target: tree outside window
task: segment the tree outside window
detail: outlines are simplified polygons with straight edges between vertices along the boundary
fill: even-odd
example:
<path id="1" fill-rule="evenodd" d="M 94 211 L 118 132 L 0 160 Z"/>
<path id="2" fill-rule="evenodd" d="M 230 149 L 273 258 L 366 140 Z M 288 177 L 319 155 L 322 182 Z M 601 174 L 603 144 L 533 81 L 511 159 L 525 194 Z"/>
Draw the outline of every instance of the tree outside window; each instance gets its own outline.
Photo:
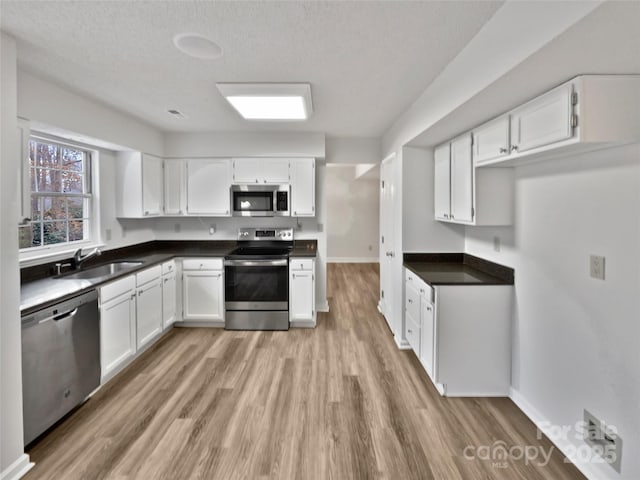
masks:
<path id="1" fill-rule="evenodd" d="M 21 227 L 20 249 L 35 248 L 87 240 L 89 235 L 90 207 L 91 196 L 90 187 L 90 152 L 79 148 L 33 137 L 29 143 L 29 166 L 31 193 L 31 218 L 29 224 Z"/>

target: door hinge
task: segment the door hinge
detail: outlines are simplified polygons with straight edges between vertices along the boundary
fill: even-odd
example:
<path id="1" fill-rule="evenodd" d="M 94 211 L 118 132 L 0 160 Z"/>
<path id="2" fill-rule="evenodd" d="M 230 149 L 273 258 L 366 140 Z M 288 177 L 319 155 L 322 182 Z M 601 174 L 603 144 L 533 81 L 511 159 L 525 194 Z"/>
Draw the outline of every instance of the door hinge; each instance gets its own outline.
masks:
<path id="1" fill-rule="evenodd" d="M 578 102 L 578 94 L 577 92 L 573 92 L 571 98 L 571 104 L 575 106 Z"/>
<path id="2" fill-rule="evenodd" d="M 381 238 L 381 243 L 384 244 L 385 238 L 384 240 L 384 235 L 382 235 Z"/>
<path id="3" fill-rule="evenodd" d="M 384 290 L 381 290 L 381 298 L 384 298 Z"/>
<path id="4" fill-rule="evenodd" d="M 576 128 L 578 125 L 578 117 L 576 114 L 572 114 L 571 117 L 571 126 L 572 128 Z"/>
<path id="5" fill-rule="evenodd" d="M 384 179 L 381 183 L 381 187 L 383 191 L 385 187 L 385 184 Z"/>
<path id="6" fill-rule="evenodd" d="M 472 215 L 472 219 L 475 215 L 475 209 L 473 206 L 471 210 Z"/>

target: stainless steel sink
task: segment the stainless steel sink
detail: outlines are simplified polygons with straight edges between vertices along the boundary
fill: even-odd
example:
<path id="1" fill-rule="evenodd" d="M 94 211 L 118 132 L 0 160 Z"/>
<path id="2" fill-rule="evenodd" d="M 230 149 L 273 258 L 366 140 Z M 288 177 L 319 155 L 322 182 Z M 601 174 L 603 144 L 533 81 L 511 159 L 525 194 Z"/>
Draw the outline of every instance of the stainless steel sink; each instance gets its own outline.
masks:
<path id="1" fill-rule="evenodd" d="M 64 279 L 88 279 L 88 280 L 111 275 L 134 268 L 140 266 L 144 262 L 136 261 L 123 261 L 119 262 L 115 262 L 82 270 L 72 274 L 66 274 L 60 277 Z"/>

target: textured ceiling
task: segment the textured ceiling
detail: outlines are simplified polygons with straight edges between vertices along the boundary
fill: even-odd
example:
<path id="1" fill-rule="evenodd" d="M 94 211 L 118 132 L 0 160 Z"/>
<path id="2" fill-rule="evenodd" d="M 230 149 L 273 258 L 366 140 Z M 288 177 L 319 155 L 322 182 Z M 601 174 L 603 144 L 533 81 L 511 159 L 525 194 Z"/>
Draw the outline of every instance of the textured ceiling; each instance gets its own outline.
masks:
<path id="1" fill-rule="evenodd" d="M 468 42 L 499 7 L 501 2 L 403 2 L 397 1 L 359 2 L 262 2 L 126 1 L 42 2 L 2 0 L 0 4 L 1 28 L 18 40 L 18 60 L 20 68 L 127 112 L 165 131 L 200 131 L 279 130 L 324 132 L 331 136 L 379 136 L 415 99 Z M 220 96 L 215 87 L 215 82 L 278 82 L 311 82 L 315 113 L 310 121 L 298 123 L 257 123 L 243 121 Z M 224 49 L 224 56 L 217 60 L 200 60 L 185 56 L 172 46 L 172 36 L 183 31 L 207 35 Z M 177 108 L 188 116 L 187 120 L 174 119 L 165 111 L 169 108 Z"/>

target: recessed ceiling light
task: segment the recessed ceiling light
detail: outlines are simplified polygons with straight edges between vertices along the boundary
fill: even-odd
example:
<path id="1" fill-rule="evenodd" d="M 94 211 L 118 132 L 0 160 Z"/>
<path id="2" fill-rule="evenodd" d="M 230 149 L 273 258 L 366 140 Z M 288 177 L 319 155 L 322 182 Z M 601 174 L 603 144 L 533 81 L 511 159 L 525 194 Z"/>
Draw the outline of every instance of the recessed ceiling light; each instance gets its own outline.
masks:
<path id="1" fill-rule="evenodd" d="M 290 84 L 280 83 L 253 84 L 243 83 L 218 83 L 217 87 L 220 92 L 242 117 L 248 120 L 263 120 L 296 121 L 308 119 L 312 112 L 311 88 L 309 83 L 294 83 Z"/>
<path id="2" fill-rule="evenodd" d="M 181 33 L 183 34 L 178 34 L 173 37 L 173 43 L 179 50 L 188 55 L 196 58 L 205 59 L 216 59 L 222 56 L 223 52 L 222 48 L 214 42 L 203 35 L 192 33 Z"/>

